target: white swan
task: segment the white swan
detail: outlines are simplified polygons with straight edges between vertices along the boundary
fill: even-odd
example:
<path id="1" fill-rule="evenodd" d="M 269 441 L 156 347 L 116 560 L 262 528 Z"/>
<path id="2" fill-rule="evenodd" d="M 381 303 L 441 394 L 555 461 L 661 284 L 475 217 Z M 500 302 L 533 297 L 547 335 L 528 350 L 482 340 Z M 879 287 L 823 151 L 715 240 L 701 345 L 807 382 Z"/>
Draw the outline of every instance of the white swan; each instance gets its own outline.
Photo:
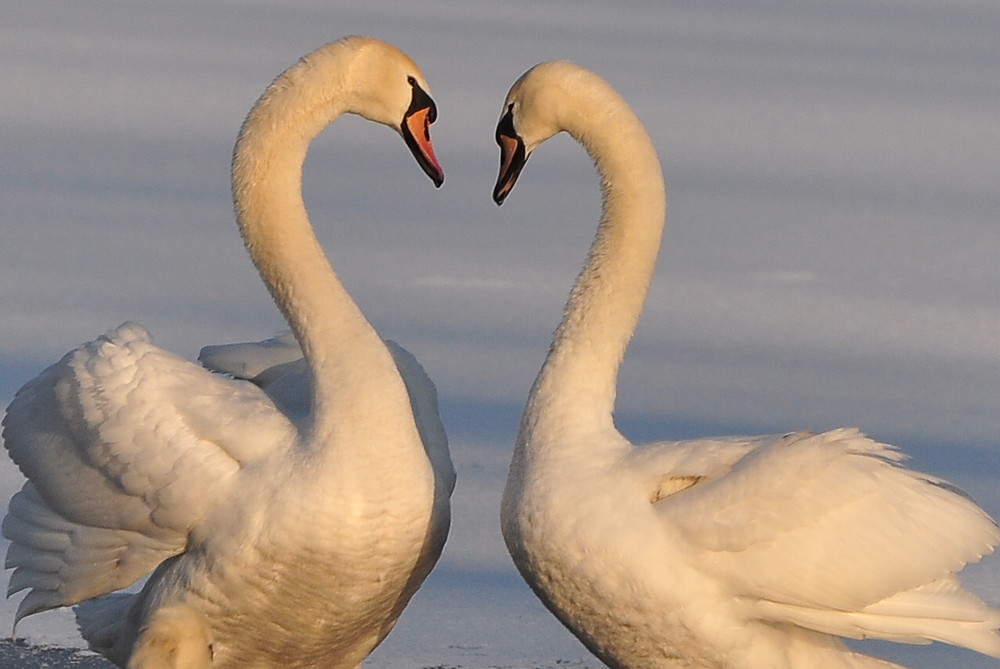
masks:
<path id="1" fill-rule="evenodd" d="M 855 430 L 655 443 L 637 449 L 616 430 L 612 416 L 619 365 L 640 313 L 655 264 L 665 213 L 665 194 L 657 155 L 639 120 L 616 92 L 596 75 L 568 62 L 537 65 L 519 79 L 508 94 L 497 130 L 502 164 L 493 199 L 502 204 L 534 148 L 562 130 L 582 144 L 600 172 L 604 201 L 602 218 L 585 266 L 574 287 L 546 359 L 527 400 L 503 498 L 501 516 L 504 537 L 517 568 L 546 606 L 600 659 L 613 668 L 817 669 L 896 666 L 849 650 L 836 636 L 923 643 L 936 639 L 1000 657 L 1000 614 L 960 587 L 954 571 L 990 552 L 1000 539 L 996 525 L 973 502 L 938 479 L 905 469 L 897 449 L 871 441 Z"/>
<path id="2" fill-rule="evenodd" d="M 18 608 L 15 621 L 39 611 L 78 603 L 80 630 L 91 646 L 123 667 L 154 667 L 171 660 L 156 649 L 204 649 L 207 639 L 214 653 L 212 667 L 357 667 L 388 632 L 439 556 L 449 527 L 448 497 L 455 480 L 432 386 L 412 356 L 386 347 L 336 277 L 312 231 L 301 195 L 301 168 L 311 139 L 340 114 L 354 113 L 397 130 L 436 186 L 444 180 L 427 132 L 437 113 L 420 69 L 397 48 L 370 38 L 352 37 L 318 48 L 278 77 L 253 107 L 240 132 L 233 157 L 233 193 L 238 223 L 249 253 L 306 355 L 299 372 L 297 410 L 287 412 L 255 385 L 213 373 L 153 346 L 144 328 L 128 323 L 68 354 L 21 389 L 7 411 L 4 434 L 7 450 L 29 480 L 12 499 L 2 530 L 11 541 L 6 566 L 14 568 L 8 593 L 30 589 Z M 99 596 L 126 586 L 155 569 L 139 594 Z"/>

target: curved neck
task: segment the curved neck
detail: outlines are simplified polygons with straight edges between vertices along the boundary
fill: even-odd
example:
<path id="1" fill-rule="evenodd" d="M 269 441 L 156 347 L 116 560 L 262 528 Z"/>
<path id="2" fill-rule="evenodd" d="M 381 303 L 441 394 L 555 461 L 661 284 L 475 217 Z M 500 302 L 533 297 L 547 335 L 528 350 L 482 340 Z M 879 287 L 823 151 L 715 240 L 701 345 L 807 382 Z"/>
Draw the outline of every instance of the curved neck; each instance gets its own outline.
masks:
<path id="1" fill-rule="evenodd" d="M 381 340 L 336 275 L 313 232 L 303 200 L 301 184 L 302 169 L 309 144 L 316 135 L 345 110 L 344 102 L 338 102 L 336 76 L 325 78 L 323 99 L 309 100 L 310 94 L 319 97 L 309 86 L 290 78 L 294 67 L 271 86 L 247 117 L 234 150 L 232 169 L 233 196 L 238 224 L 250 257 L 298 341 L 309 364 L 313 385 L 311 436 L 325 437 L 337 430 L 350 429 L 352 422 L 344 413 L 370 411 L 371 403 L 393 400 L 392 387 L 384 388 L 384 369 L 396 374 L 395 367 Z"/>
<path id="2" fill-rule="evenodd" d="M 587 432 L 612 428 L 618 369 L 639 318 L 656 263 L 665 216 L 666 201 L 661 168 L 654 148 L 640 121 L 623 101 L 608 104 L 598 117 L 581 118 L 565 130 L 581 143 L 594 161 L 601 179 L 603 198 L 602 216 L 584 268 L 572 288 L 562 321 L 556 331 L 547 357 L 531 392 L 528 413 L 537 421 L 555 420 L 564 436 L 567 430 Z"/>

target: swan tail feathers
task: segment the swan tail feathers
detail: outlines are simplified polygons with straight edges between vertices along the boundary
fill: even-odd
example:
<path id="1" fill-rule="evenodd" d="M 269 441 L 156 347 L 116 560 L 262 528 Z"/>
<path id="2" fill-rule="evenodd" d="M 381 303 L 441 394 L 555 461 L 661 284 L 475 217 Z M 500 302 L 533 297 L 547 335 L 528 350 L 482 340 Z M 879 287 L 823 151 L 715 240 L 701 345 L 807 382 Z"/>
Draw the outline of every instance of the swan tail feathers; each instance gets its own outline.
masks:
<path id="1" fill-rule="evenodd" d="M 860 614 L 870 619 L 872 625 L 882 625 L 886 634 L 890 633 L 897 620 L 902 632 L 906 636 L 909 621 L 919 621 L 926 627 L 920 631 L 926 638 L 968 648 L 992 657 L 1000 657 L 1000 611 L 992 608 L 975 595 L 963 588 L 957 576 L 949 576 L 915 589 L 901 593 L 867 607 Z"/>
<path id="2" fill-rule="evenodd" d="M 937 581 L 909 591 L 900 593 L 855 612 L 823 610 L 770 601 L 758 602 L 758 612 L 765 618 L 775 621 L 788 622 L 823 633 L 855 639 L 869 638 L 909 644 L 926 644 L 940 642 L 966 648 L 993 657 L 1000 657 L 1000 611 L 993 609 L 975 595 L 963 589 L 957 577 L 950 575 Z"/>
<path id="3" fill-rule="evenodd" d="M 129 615 L 137 595 L 122 593 L 114 593 L 88 600 L 74 607 L 74 612 L 78 629 L 90 648 L 111 660 L 123 664 L 128 650 L 119 648 L 126 635 L 125 631 L 130 619 Z"/>

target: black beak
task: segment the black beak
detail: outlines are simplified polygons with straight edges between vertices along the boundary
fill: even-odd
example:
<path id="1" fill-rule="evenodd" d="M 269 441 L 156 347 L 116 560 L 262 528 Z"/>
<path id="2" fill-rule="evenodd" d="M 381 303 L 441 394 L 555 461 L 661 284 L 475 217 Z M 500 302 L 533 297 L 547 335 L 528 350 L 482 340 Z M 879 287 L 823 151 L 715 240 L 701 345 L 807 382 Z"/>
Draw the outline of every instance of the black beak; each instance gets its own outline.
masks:
<path id="1" fill-rule="evenodd" d="M 506 114 L 502 117 L 497 126 L 495 138 L 500 148 L 500 166 L 498 178 L 493 193 L 493 200 L 501 206 L 515 184 L 528 158 L 523 142 L 514 129 L 512 108 L 512 104 Z"/>
<path id="2" fill-rule="evenodd" d="M 420 166 L 432 180 L 437 188 L 444 183 L 444 172 L 435 155 L 430 137 L 429 127 L 436 119 L 437 113 L 435 103 L 425 91 L 417 83 L 411 76 L 412 97 L 411 104 L 404 116 L 401 126 L 401 132 L 405 142 L 409 148 Z"/>

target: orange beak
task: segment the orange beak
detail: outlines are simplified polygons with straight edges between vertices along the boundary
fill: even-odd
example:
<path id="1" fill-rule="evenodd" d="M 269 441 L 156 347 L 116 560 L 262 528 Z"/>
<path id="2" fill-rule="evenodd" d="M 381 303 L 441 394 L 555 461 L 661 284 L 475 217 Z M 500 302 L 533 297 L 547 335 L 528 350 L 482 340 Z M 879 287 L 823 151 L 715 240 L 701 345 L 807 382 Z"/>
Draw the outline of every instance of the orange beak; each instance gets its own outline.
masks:
<path id="1" fill-rule="evenodd" d="M 436 187 L 440 187 L 444 180 L 444 172 L 437 159 L 430 138 L 429 127 L 436 117 L 436 110 L 432 102 L 428 105 L 408 112 L 403 121 L 401 129 L 404 140 L 422 169 L 432 180 Z"/>

